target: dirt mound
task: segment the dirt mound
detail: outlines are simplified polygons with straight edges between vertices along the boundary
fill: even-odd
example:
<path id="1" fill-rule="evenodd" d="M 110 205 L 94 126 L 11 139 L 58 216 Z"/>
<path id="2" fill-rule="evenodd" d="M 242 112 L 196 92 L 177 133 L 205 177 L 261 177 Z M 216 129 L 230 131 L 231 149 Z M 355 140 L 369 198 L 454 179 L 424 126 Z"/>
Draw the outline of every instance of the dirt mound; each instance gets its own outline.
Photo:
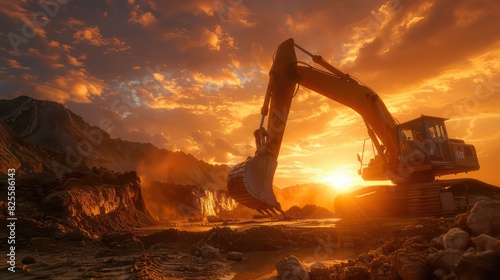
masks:
<path id="1" fill-rule="evenodd" d="M 288 217 L 292 218 L 305 219 L 317 219 L 332 218 L 336 217 L 336 215 L 327 209 L 323 207 L 315 205 L 308 204 L 303 207 L 293 206 L 285 212 L 287 216 Z"/>

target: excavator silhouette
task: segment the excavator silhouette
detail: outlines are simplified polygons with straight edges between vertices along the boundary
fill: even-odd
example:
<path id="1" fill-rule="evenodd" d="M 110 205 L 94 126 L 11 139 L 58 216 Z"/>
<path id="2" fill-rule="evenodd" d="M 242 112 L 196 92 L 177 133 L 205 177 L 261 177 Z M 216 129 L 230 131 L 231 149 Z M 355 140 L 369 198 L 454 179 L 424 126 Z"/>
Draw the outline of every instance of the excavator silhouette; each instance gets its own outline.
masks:
<path id="1" fill-rule="evenodd" d="M 364 180 L 391 180 L 393 185 L 369 187 L 351 193 L 338 196 L 335 200 L 335 211 L 343 216 L 359 216 L 410 215 L 417 216 L 450 214 L 472 207 L 476 200 L 484 196 L 499 196 L 499 188 L 474 179 L 434 180 L 438 176 L 479 170 L 479 163 L 474 146 L 448 137 L 444 118 L 423 115 L 411 121 L 400 123 L 393 117 L 381 99 L 374 91 L 357 80 L 326 62 L 321 56 L 312 54 L 298 45 L 290 38 L 278 47 L 270 73 L 270 77 L 261 112 L 260 126 L 254 133 L 257 149 L 254 156 L 233 167 L 228 174 L 227 185 L 229 193 L 237 202 L 261 213 L 276 214 L 276 210 L 285 215 L 273 192 L 273 179 L 277 165 L 277 161 L 292 100 L 300 85 L 319 93 L 356 111 L 363 119 L 370 137 L 364 140 L 362 154 L 357 156 L 361 166 L 358 172 Z M 310 56 L 313 61 L 326 70 L 320 70 L 297 60 L 295 48 Z M 374 157 L 365 163 L 365 151 L 367 140 L 371 140 L 372 152 Z M 265 118 L 269 115 L 266 129 L 264 125 Z"/>

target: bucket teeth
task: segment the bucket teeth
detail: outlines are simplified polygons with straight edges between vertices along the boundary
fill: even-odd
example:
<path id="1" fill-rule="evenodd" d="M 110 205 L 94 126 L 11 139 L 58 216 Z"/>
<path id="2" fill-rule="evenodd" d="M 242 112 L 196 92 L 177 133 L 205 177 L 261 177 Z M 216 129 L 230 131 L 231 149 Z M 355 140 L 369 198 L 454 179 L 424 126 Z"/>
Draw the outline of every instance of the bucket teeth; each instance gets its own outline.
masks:
<path id="1" fill-rule="evenodd" d="M 266 208 L 267 209 L 263 209 L 264 212 L 271 217 L 272 217 L 272 215 L 270 211 Z"/>
<path id="2" fill-rule="evenodd" d="M 270 210 L 276 217 L 280 217 L 279 216 L 275 210 L 274 208 L 270 208 Z"/>

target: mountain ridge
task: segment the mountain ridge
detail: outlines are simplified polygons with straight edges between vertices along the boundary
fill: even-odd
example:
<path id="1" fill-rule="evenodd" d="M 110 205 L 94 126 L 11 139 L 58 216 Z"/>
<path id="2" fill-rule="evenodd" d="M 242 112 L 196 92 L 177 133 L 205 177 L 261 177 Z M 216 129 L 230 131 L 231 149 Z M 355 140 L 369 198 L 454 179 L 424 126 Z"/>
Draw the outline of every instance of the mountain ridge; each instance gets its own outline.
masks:
<path id="1" fill-rule="evenodd" d="M 35 147 L 33 153 L 43 153 L 44 160 L 43 171 L 53 174 L 58 177 L 75 170 L 93 167 L 102 167 L 119 172 L 137 171 L 141 179 L 176 184 L 194 184 L 202 186 L 208 189 L 225 190 L 225 177 L 229 168 L 225 165 L 214 165 L 207 163 L 181 151 L 170 151 L 159 148 L 150 143 L 139 143 L 111 137 L 107 132 L 100 128 L 89 124 L 62 104 L 51 101 L 40 100 L 24 95 L 10 100 L 0 100 L 0 120 L 11 129 L 7 134 L 15 133 L 17 137 Z M 24 166 L 30 169 L 28 173 L 39 173 L 40 168 L 34 168 L 34 163 L 29 163 L 23 155 L 26 151 L 2 160 L 2 165 L 9 166 Z M 47 154 L 50 158 L 50 168 L 47 163 Z M 8 145 L 4 144 L 3 150 L 9 150 Z M 18 150 L 16 147 L 10 150 Z"/>

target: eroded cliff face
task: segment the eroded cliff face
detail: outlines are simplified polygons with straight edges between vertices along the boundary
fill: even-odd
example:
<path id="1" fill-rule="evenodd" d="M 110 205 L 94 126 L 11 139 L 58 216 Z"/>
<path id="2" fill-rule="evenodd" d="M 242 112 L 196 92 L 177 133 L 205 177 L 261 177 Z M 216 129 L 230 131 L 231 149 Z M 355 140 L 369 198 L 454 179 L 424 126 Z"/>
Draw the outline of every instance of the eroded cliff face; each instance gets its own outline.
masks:
<path id="1" fill-rule="evenodd" d="M 90 232 L 100 233 L 99 234 L 112 230 L 120 230 L 154 225 L 154 221 L 146 208 L 142 197 L 140 181 L 135 172 L 130 172 L 122 174 L 111 172 L 103 168 L 78 173 L 74 173 L 69 176 L 62 185 L 60 190 L 54 192 L 46 196 L 43 201 L 41 207 L 46 214 L 63 219 L 76 226 L 84 229 Z"/>
<path id="2" fill-rule="evenodd" d="M 102 168 L 99 169 L 89 169 L 70 173 L 60 180 L 56 177 L 50 178 L 33 178 L 29 179 L 19 178 L 16 185 L 16 216 L 19 221 L 19 234 L 26 242 L 35 237 L 48 237 L 58 239 L 66 237 L 77 238 L 87 238 L 100 236 L 105 233 L 128 230 L 140 227 L 152 226 L 156 223 L 147 210 L 142 197 L 140 181 L 135 172 L 121 173 L 115 173 Z M 5 208 L 5 202 L 0 205 Z"/>
<path id="3" fill-rule="evenodd" d="M 230 211 L 236 208 L 237 202 L 229 196 L 228 192 L 222 191 L 213 191 L 205 190 L 198 196 L 197 200 L 200 210 L 202 217 L 213 216 L 217 216 L 223 211 Z"/>
<path id="4" fill-rule="evenodd" d="M 227 191 L 215 190 L 208 190 L 195 185 L 180 185 L 152 182 L 153 183 L 143 184 L 143 191 L 144 199 L 152 216 L 159 220 L 174 220 L 194 218 L 204 218 L 208 216 L 218 216 L 221 212 L 230 211 L 236 208 L 237 204 L 229 195 Z"/>

